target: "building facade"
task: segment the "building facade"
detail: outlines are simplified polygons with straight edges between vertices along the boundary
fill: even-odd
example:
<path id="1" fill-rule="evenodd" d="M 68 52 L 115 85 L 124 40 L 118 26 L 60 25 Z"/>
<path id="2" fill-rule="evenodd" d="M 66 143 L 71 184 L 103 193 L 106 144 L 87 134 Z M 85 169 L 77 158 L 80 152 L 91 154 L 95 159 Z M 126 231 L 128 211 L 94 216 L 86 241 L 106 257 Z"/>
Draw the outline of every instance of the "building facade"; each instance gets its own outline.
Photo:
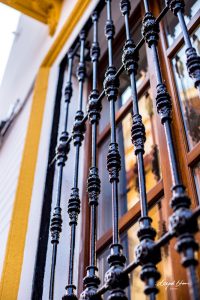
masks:
<path id="1" fill-rule="evenodd" d="M 2 0 L 1 2 L 22 12 L 15 39 L 0 90 L 1 110 L 0 136 L 1 140 L 0 157 L 0 189 L 1 193 L 0 226 L 0 272 L 1 276 L 0 300 L 77 299 L 151 299 L 199 299 L 199 284 L 198 249 L 199 237 L 197 219 L 199 215 L 200 187 L 200 105 L 199 101 L 200 81 L 200 36 L 199 32 L 200 4 L 199 0 L 181 1 L 94 1 L 44 0 L 40 1 Z"/>

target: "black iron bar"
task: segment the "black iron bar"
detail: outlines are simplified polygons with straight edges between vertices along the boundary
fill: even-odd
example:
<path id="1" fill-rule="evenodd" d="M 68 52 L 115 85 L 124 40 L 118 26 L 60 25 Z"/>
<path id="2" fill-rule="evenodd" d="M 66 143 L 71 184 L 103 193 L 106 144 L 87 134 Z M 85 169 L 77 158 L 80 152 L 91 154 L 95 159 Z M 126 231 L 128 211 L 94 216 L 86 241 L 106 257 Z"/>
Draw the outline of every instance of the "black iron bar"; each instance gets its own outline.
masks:
<path id="1" fill-rule="evenodd" d="M 196 50 L 192 45 L 189 34 L 184 17 L 184 7 L 185 5 L 184 0 L 165 0 L 166 4 L 167 7 L 172 11 L 175 16 L 177 16 L 179 21 L 183 36 L 185 43 L 186 49 L 185 54 L 186 52 L 186 63 L 188 72 L 190 77 L 194 80 L 194 84 L 197 89 L 198 87 L 199 93 L 200 91 L 200 56 L 198 55 L 197 54 Z"/>
<path id="2" fill-rule="evenodd" d="M 87 274 L 83 281 L 85 286 L 85 290 L 81 294 L 81 299 L 88 300 L 95 295 L 95 300 L 102 300 L 101 296 L 96 294 L 96 292 L 100 283 L 100 280 L 97 274 L 98 270 L 96 262 L 96 246 L 97 224 L 97 212 L 98 200 L 100 192 L 100 181 L 98 173 L 97 160 L 97 126 L 99 122 L 101 109 L 101 104 L 98 100 L 99 94 L 97 87 L 97 80 L 98 62 L 100 54 L 100 49 L 98 41 L 98 14 L 95 10 L 92 15 L 93 29 L 93 41 L 91 49 L 91 58 L 93 70 L 93 81 L 92 90 L 89 97 L 88 108 L 88 117 L 91 125 L 92 133 L 92 143 L 91 147 L 92 149 L 91 166 L 89 170 L 89 173 L 87 185 L 87 189 L 89 198 L 90 214 L 90 231 L 91 229 L 90 238 L 90 264 L 87 268 Z"/>
<path id="3" fill-rule="evenodd" d="M 65 89 L 65 108 L 64 127 L 59 139 L 58 145 L 56 151 L 57 173 L 58 173 L 57 182 L 56 199 L 56 203 L 51 220 L 51 224 L 50 228 L 51 232 L 51 242 L 53 245 L 52 257 L 51 270 L 50 282 L 49 295 L 49 300 L 53 300 L 54 296 L 54 290 L 55 272 L 57 253 L 57 248 L 59 241 L 60 234 L 62 229 L 62 218 L 61 211 L 62 211 L 60 206 L 61 202 L 61 195 L 62 183 L 63 169 L 65 165 L 69 151 L 69 146 L 68 141 L 69 135 L 67 131 L 69 106 L 72 94 L 72 80 L 71 82 L 72 74 L 73 60 L 75 52 L 71 49 L 68 54 L 68 72 L 67 81 Z"/>
<path id="4" fill-rule="evenodd" d="M 154 240 L 157 232 L 151 227 L 152 219 L 148 215 L 148 207 L 146 189 L 144 162 L 143 156 L 144 154 L 144 144 L 146 139 L 145 128 L 142 121 L 142 117 L 139 113 L 139 109 L 136 82 L 136 77 L 138 66 L 139 57 L 134 43 L 130 36 L 129 17 L 131 6 L 129 0 L 120 0 L 120 9 L 125 19 L 126 41 L 123 49 L 122 62 L 127 73 L 130 79 L 132 96 L 132 131 L 131 129 L 132 142 L 134 146 L 134 151 L 137 159 L 139 183 L 139 188 L 141 211 L 141 217 L 139 220 L 140 228 L 137 234 L 141 243 L 135 248 L 136 260 L 142 265 L 141 278 L 145 283 L 145 288 L 144 290 L 145 294 L 149 296 L 149 299 L 154 299 L 157 292 L 156 281 L 161 277 L 155 265 L 161 260 L 160 248 L 154 248 Z M 144 255 L 145 251 L 150 251 L 154 249 L 154 252 L 149 259 Z M 148 9 L 148 3 L 145 2 L 146 9 Z"/>
<path id="5" fill-rule="evenodd" d="M 68 278 L 68 283 L 66 287 L 66 293 L 62 299 L 65 300 L 74 299 L 78 299 L 75 293 L 76 287 L 74 284 L 74 258 L 75 250 L 76 232 L 76 228 L 78 219 L 78 215 L 80 212 L 80 203 L 78 183 L 79 173 L 79 164 L 80 148 L 82 144 L 83 138 L 84 140 L 85 124 L 81 121 L 83 121 L 84 115 L 82 110 L 83 104 L 83 87 L 85 79 L 85 72 L 86 74 L 85 65 L 85 48 L 86 34 L 85 30 L 82 30 L 79 36 L 80 40 L 80 59 L 79 64 L 77 70 L 77 76 L 79 84 L 79 90 L 78 109 L 75 116 L 75 120 L 72 133 L 72 137 L 75 149 L 74 175 L 73 182 L 73 186 L 71 190 L 71 194 L 68 203 L 69 225 L 71 226 L 70 243 L 69 265 Z"/>
<path id="6" fill-rule="evenodd" d="M 119 172 L 121 168 L 121 159 L 116 138 L 115 110 L 115 103 L 117 99 L 118 94 L 119 82 L 116 69 L 113 64 L 113 49 L 112 45 L 115 32 L 114 24 L 112 19 L 111 4 L 111 0 L 106 0 L 107 10 L 107 19 L 105 27 L 105 34 L 107 39 L 108 49 L 108 66 L 107 70 L 105 74 L 104 84 L 104 88 L 105 94 L 110 105 L 110 116 L 111 132 L 111 136 L 107 158 L 107 169 L 109 173 L 109 177 L 112 188 L 112 223 L 113 237 L 112 244 L 110 247 L 110 254 L 107 260 L 109 264 L 110 268 L 105 275 L 105 284 L 109 286 L 110 290 L 109 300 L 116 299 L 127 299 L 124 288 L 128 286 L 129 282 L 128 275 L 122 273 L 126 259 L 122 252 L 123 248 L 119 241 L 118 211 L 118 192 Z M 117 284 L 113 282 L 113 277 L 121 277 Z"/>
<path id="7" fill-rule="evenodd" d="M 123 272 L 124 274 L 128 274 L 135 270 L 140 264 L 140 262 L 136 260 L 132 262 L 124 268 Z"/>
<path id="8" fill-rule="evenodd" d="M 171 206 L 173 210 L 173 214 L 170 218 L 170 222 L 169 231 L 175 234 L 177 238 L 176 249 L 182 256 L 182 264 L 187 270 L 191 286 L 190 290 L 192 299 L 196 300 L 200 298 L 199 287 L 195 267 L 198 263 L 195 257 L 195 253 L 198 249 L 198 245 L 194 239 L 194 235 L 198 230 L 197 219 L 189 223 L 188 220 L 192 215 L 190 208 L 191 201 L 185 192 L 185 188 L 181 182 L 181 181 L 177 165 L 177 161 L 172 137 L 171 124 L 171 114 L 172 106 L 171 99 L 166 87 L 163 82 L 157 50 L 157 46 L 159 38 L 159 27 L 152 13 L 147 8 L 148 1 L 144 0 L 146 11 L 143 21 L 143 35 L 148 46 L 152 52 L 154 63 L 157 82 L 157 87 L 156 106 L 165 130 L 165 134 L 167 142 L 167 148 L 169 156 L 170 165 L 172 180 L 172 195 Z M 177 4 L 180 1 L 169 1 Z"/>

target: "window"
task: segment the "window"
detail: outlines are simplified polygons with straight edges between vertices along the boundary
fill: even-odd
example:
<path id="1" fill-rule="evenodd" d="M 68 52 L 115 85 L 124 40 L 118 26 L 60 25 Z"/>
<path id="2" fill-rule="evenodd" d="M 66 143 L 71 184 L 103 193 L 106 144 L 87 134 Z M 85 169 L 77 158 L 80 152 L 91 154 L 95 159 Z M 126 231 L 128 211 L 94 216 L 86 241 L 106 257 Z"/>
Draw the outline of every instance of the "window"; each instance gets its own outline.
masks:
<path id="1" fill-rule="evenodd" d="M 80 95 L 79 109 L 76 115 L 73 136 L 75 151 L 75 168 L 74 184 L 70 198 L 68 208 L 71 230 L 71 246 L 69 262 L 69 278 L 66 297 L 75 289 L 73 285 L 73 273 L 75 234 L 77 223 L 76 219 L 82 203 L 82 241 L 79 265 L 79 289 L 83 291 L 82 284 L 85 273 L 84 269 L 89 265 L 85 282 L 88 289 L 92 277 L 95 290 L 97 285 L 94 265 L 96 259 L 94 250 L 96 249 L 100 276 L 103 282 L 108 265 L 106 261 L 110 244 L 112 250 L 118 252 L 111 256 L 113 260 L 110 266 L 119 268 L 123 265 L 118 238 L 119 233 L 128 264 L 134 260 L 134 247 L 139 244 L 137 233 L 140 221 L 140 247 L 143 241 L 153 243 L 153 232 L 149 226 L 150 220 L 145 211 L 149 210 L 149 214 L 152 219 L 152 226 L 157 230 L 156 241 L 162 244 L 164 235 L 166 244 L 162 249 L 162 261 L 156 266 L 162 275 L 161 280 L 172 282 L 187 281 L 186 273 L 180 263 L 176 263 L 180 258 L 174 248 L 174 242 L 167 243 L 175 233 L 168 230 L 169 217 L 172 213 L 169 206 L 172 196 L 171 188 L 173 183 L 174 190 L 183 190 L 179 183 L 178 172 L 179 168 L 181 180 L 186 187 L 194 208 L 198 202 L 199 190 L 198 186 L 199 174 L 198 164 L 200 155 L 199 126 L 199 117 L 200 105 L 197 99 L 197 94 L 183 68 L 184 60 L 183 36 L 178 33 L 179 23 L 174 33 L 170 32 L 176 24 L 170 16 L 161 22 L 158 49 L 152 46 L 151 52 L 146 42 L 141 46 L 139 66 L 135 80 L 137 86 L 138 104 L 143 123 L 141 123 L 136 109 L 137 122 L 132 125 L 132 99 L 130 91 L 130 80 L 121 67 L 120 74 L 119 96 L 115 98 L 117 79 L 113 70 L 121 66 L 121 59 L 125 38 L 124 21 L 118 8 L 113 1 L 106 1 L 107 8 L 102 8 L 102 17 L 99 21 L 99 37 L 101 49 L 101 54 L 98 72 L 98 83 L 92 73 L 96 73 L 95 64 L 93 56 L 93 69 L 89 68 L 89 93 L 92 87 L 95 94 L 97 86 L 102 90 L 105 72 L 109 63 L 110 76 L 105 78 L 108 89 L 103 94 L 111 92 L 109 103 L 106 97 L 100 96 L 102 107 L 101 117 L 96 137 L 96 120 L 92 120 L 92 124 L 86 132 L 84 150 L 84 185 L 83 194 L 80 202 L 78 195 L 79 153 L 84 131 L 84 127 L 80 120 L 88 120 L 83 117 L 82 104 L 83 87 L 82 76 L 78 75 Z M 130 19 L 131 34 L 136 42 L 140 41 L 141 33 L 141 23 L 144 12 L 143 1 L 133 1 Z M 139 278 L 139 268 L 130 275 L 130 285 L 126 291 L 129 299 L 145 299 L 143 285 Z M 183 294 L 189 300 L 189 292 L 187 286 L 167 291 L 158 281 L 160 292 L 158 299 L 171 299 L 172 296 L 180 300 Z M 196 1 L 191 1 L 195 16 L 188 24 L 188 30 L 196 44 L 198 51 L 198 17 L 199 13 L 196 9 Z M 99 101 L 90 94 L 88 116 L 91 122 L 91 113 L 98 118 Z M 116 37 L 112 45 L 103 40 L 103 25 L 108 18 L 106 29 L 107 35 L 112 37 L 113 31 L 111 16 L 116 24 Z M 79 73 L 83 73 L 83 67 L 85 44 L 85 31 L 80 33 L 80 58 Z M 147 263 L 143 261 L 140 255 L 140 263 L 143 269 L 152 267 L 150 282 L 154 282 L 153 274 L 157 274 L 154 261 L 156 255 Z M 151 10 L 156 17 L 161 13 L 163 1 L 156 2 L 151 1 Z M 172 100 L 173 109 L 172 128 L 170 122 L 169 109 L 171 105 L 163 83 L 165 83 Z M 136 159 L 134 152 L 134 147 L 143 147 L 144 133 L 144 123 L 146 134 L 146 141 L 143 154 L 141 150 Z M 56 228 L 58 233 L 61 227 L 61 220 L 59 212 L 54 211 L 53 221 L 59 223 Z M 89 42 L 94 45 L 96 35 L 89 31 Z M 96 217 L 97 197 L 99 201 L 98 209 L 97 240 L 96 242 Z M 121 166 L 120 179 L 118 184 L 119 155 L 118 148 L 121 158 Z M 160 108 L 159 103 L 163 107 L 162 115 L 163 127 L 158 115 Z M 137 137 L 132 145 L 131 136 L 131 129 Z M 89 195 L 90 209 L 88 205 L 88 196 L 86 186 L 87 177 Z M 99 191 L 99 176 L 101 180 L 101 193 L 98 198 Z M 89 231 L 91 235 L 91 246 L 89 250 Z M 171 175 L 172 167 L 174 171 L 174 181 Z M 181 194 L 179 199 L 189 199 Z M 109 282 L 103 290 L 109 287 L 113 289 Z M 190 10 L 187 5 L 186 13 L 190 15 Z M 151 17 L 147 13 L 146 18 L 151 21 Z M 122 295 L 124 286 L 119 288 Z M 97 169 L 96 161 L 98 161 L 99 175 Z M 132 89 L 134 78 L 131 78 Z M 191 119 L 191 113 L 196 117 Z M 175 206 L 181 205 L 175 201 Z M 156 73 L 153 65 L 157 66 Z M 158 61 L 157 54 L 160 61 L 160 68 Z M 108 179 L 110 174 L 111 184 Z M 184 203 L 181 208 L 186 208 Z M 126 18 L 126 30 L 128 23 Z M 176 206 L 176 212 L 180 212 Z M 93 14 L 93 24 L 95 18 Z M 56 254 L 53 258 L 55 262 Z"/>
<path id="2" fill-rule="evenodd" d="M 193 168 L 193 163 L 200 154 L 200 143 L 198 133 L 200 126 L 200 121 L 199 117 L 200 107 L 197 90 L 193 88 L 193 83 L 185 69 L 185 59 L 183 43 L 183 38 L 180 34 L 179 23 L 172 13 L 169 13 L 162 23 L 159 46 L 161 67 L 172 98 L 174 111 L 173 132 L 174 138 L 178 140 L 175 144 L 179 167 L 182 172 L 183 180 L 194 200 L 193 207 L 197 202 L 197 194 L 199 198 L 199 168 L 197 163 Z M 144 44 L 140 52 L 140 61 L 137 79 L 137 85 L 139 97 L 139 107 L 146 130 L 146 138 L 144 159 L 148 202 L 151 207 L 150 214 L 153 219 L 153 226 L 157 229 L 157 239 L 168 226 L 166 220 L 170 213 L 168 206 L 171 195 L 171 183 L 169 162 L 167 158 L 166 143 L 164 132 L 155 108 L 155 91 L 154 70 L 152 66 L 152 58 L 148 48 Z M 132 102 L 129 81 L 126 74 L 122 74 L 119 97 L 115 104 L 117 129 L 117 139 L 122 160 L 119 185 L 119 222 L 120 236 L 128 261 L 133 261 L 133 248 L 138 244 L 137 231 L 137 222 L 140 212 L 137 166 L 134 150 L 131 140 L 132 112 Z M 102 102 L 103 106 L 99 127 L 98 142 L 98 154 L 99 172 L 102 185 L 98 209 L 98 236 L 97 245 L 98 261 L 100 276 L 102 281 L 108 266 L 106 259 L 108 255 L 112 235 L 111 230 L 112 225 L 111 210 L 111 187 L 106 166 L 106 158 L 110 141 L 109 104 L 105 97 Z M 170 281 L 182 279 L 186 280 L 186 275 L 180 264 L 175 270 L 172 261 L 178 257 L 171 245 L 163 250 L 161 262 L 158 267 L 163 275 L 163 279 Z M 185 5 L 188 24 L 188 28 L 197 49 L 199 52 L 199 30 L 197 26 L 199 13 L 197 1 L 191 1 Z M 131 285 L 127 292 L 129 299 L 145 299 L 143 292 L 143 285 L 139 278 L 138 268 L 131 277 Z M 141 2 L 137 8 L 137 22 L 135 23 L 135 13 L 133 12 L 130 18 L 132 25 L 131 33 L 137 44 L 141 36 L 141 16 L 143 12 L 143 6 Z M 117 68 L 121 61 L 121 55 L 124 42 L 123 36 L 124 32 L 122 27 L 118 32 L 114 46 L 114 61 Z M 171 299 L 173 292 L 179 297 L 180 291 L 165 290 L 161 286 L 158 299 Z M 101 88 L 108 59 L 105 53 L 102 57 L 99 78 Z M 160 0 L 160 11 L 157 4 L 153 5 L 154 15 L 158 15 L 162 8 L 163 4 Z M 191 113 L 196 117 L 191 119 Z M 186 295 L 189 290 L 185 289 Z M 114 16 L 116 10 L 113 8 Z M 181 134 L 177 130 L 181 130 Z"/>

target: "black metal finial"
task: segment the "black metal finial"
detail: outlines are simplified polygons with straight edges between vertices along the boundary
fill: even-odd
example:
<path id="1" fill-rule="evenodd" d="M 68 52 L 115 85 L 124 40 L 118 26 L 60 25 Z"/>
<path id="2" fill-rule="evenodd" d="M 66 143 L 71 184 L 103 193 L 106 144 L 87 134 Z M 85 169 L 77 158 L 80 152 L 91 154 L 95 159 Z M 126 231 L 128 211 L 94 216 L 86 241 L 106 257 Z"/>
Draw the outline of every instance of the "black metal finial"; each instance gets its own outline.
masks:
<path id="1" fill-rule="evenodd" d="M 196 49 L 192 47 L 192 45 L 189 34 L 184 17 L 184 7 L 185 5 L 184 0 L 165 0 L 166 4 L 173 13 L 176 17 L 177 15 L 180 24 L 184 39 L 186 47 L 186 52 L 185 50 L 186 56 L 186 64 L 189 75 L 192 78 L 194 82 L 195 87 L 199 89 L 200 92 L 200 56 L 198 55 L 197 54 Z"/>
<path id="2" fill-rule="evenodd" d="M 73 186 L 71 190 L 71 194 L 68 203 L 69 224 L 71 228 L 70 239 L 70 247 L 69 264 L 68 283 L 66 287 L 66 295 L 61 299 L 66 300 L 73 300 L 77 299 L 76 292 L 75 294 L 76 288 L 73 281 L 74 271 L 74 256 L 75 250 L 76 230 L 77 222 L 80 211 L 80 201 L 78 185 L 79 164 L 79 160 L 80 148 L 82 144 L 84 137 L 85 127 L 85 123 L 83 122 L 84 114 L 82 110 L 83 102 L 83 84 L 85 80 L 86 73 L 85 64 L 85 46 L 86 34 L 85 30 L 82 30 L 79 35 L 80 41 L 80 59 L 79 64 L 77 70 L 77 78 L 79 82 L 79 92 L 78 109 L 75 116 L 75 120 L 72 132 L 72 137 L 75 149 L 75 158 L 74 175 Z"/>
<path id="3" fill-rule="evenodd" d="M 190 200 L 185 191 L 185 188 L 181 182 L 180 175 L 178 170 L 171 129 L 171 111 L 172 107 L 171 100 L 166 87 L 163 83 L 160 67 L 157 49 L 157 29 L 155 29 L 156 23 L 154 17 L 152 19 L 152 15 L 147 9 L 146 12 L 143 23 L 143 34 L 146 42 L 151 49 L 154 61 L 157 83 L 157 87 L 156 106 L 165 130 L 171 169 L 172 181 L 173 182 L 171 206 L 174 211 L 170 219 L 170 229 L 177 237 L 177 251 L 181 253 L 183 266 L 187 268 L 191 285 L 191 295 L 195 300 L 200 297 L 196 272 L 195 267 L 197 263 L 195 259 L 195 252 L 198 247 L 194 238 L 194 233 L 197 232 L 197 220 L 193 224 L 189 226 L 189 220 L 192 214 L 190 210 Z M 183 16 L 182 13 L 183 8 L 182 1 L 167 1 L 167 3 L 174 13 L 180 16 L 180 21 Z M 183 226 L 185 222 L 188 222 L 188 226 Z M 155 25 L 148 25 L 151 23 Z"/>
<path id="4" fill-rule="evenodd" d="M 53 300 L 54 296 L 54 285 L 55 271 L 57 251 L 57 246 L 59 242 L 60 234 L 62 230 L 62 213 L 61 215 L 62 210 L 60 206 L 61 196 L 62 180 L 63 170 L 70 149 L 68 141 L 69 137 L 67 130 L 69 104 L 72 96 L 72 84 L 71 79 L 72 75 L 73 57 L 73 51 L 74 50 L 70 49 L 68 55 L 68 76 L 66 85 L 65 89 L 64 98 L 66 107 L 65 108 L 64 129 L 61 133 L 58 144 L 56 150 L 56 160 L 58 176 L 57 183 L 57 194 L 56 205 L 53 211 L 53 215 L 52 215 L 50 228 L 51 234 L 51 242 L 53 245 L 52 259 L 51 270 L 50 287 L 49 292 L 49 300 Z"/>
<path id="5" fill-rule="evenodd" d="M 89 174 L 87 184 L 87 189 L 89 198 L 90 212 L 91 235 L 90 246 L 90 264 L 87 268 L 87 272 L 86 276 L 83 281 L 85 286 L 85 290 L 81 294 L 81 300 L 87 300 L 91 299 L 102 300 L 101 296 L 96 295 L 97 290 L 100 283 L 100 280 L 98 276 L 98 270 L 96 260 L 96 242 L 97 220 L 97 212 L 98 200 L 100 192 L 101 183 L 99 177 L 98 172 L 96 154 L 97 156 L 97 127 L 100 117 L 101 108 L 101 104 L 98 100 L 99 94 L 97 88 L 97 72 L 98 62 L 100 54 L 100 50 L 98 40 L 98 14 L 95 10 L 92 15 L 93 27 L 93 41 L 90 54 L 92 62 L 93 70 L 93 81 L 92 92 L 90 93 L 88 107 L 88 115 L 89 119 L 92 129 L 92 157 L 91 166 L 89 170 Z"/>

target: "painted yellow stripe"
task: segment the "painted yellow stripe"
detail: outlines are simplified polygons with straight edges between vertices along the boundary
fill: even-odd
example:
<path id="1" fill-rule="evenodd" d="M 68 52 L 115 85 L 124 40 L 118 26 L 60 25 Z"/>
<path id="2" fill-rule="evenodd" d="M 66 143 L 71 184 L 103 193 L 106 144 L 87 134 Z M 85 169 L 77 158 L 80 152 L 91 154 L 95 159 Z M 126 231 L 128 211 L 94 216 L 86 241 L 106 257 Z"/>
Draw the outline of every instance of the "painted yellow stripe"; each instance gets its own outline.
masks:
<path id="1" fill-rule="evenodd" d="M 45 103 L 49 73 L 49 68 L 40 68 L 36 81 L 31 111 L 25 143 L 18 184 L 14 205 L 10 229 L 5 258 L 1 284 L 0 287 L 0 300 L 16 300 L 17 298 L 21 273 L 26 235 L 28 223 L 28 219 L 35 171 L 36 166 L 39 142 L 43 118 L 43 114 Z"/>

